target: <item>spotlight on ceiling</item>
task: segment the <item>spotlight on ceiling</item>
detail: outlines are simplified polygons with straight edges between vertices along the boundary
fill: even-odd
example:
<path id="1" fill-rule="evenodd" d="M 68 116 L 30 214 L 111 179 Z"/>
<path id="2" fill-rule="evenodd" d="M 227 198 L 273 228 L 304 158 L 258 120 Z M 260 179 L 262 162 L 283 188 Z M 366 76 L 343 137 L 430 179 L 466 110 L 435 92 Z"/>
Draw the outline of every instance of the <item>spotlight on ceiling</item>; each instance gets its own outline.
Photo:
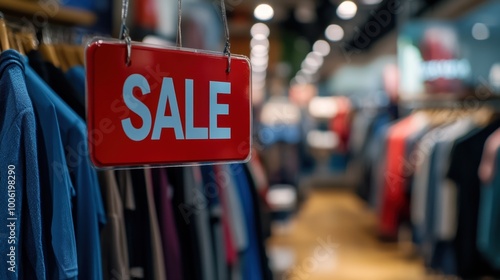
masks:
<path id="1" fill-rule="evenodd" d="M 274 10 L 273 9 L 270 5 L 266 4 L 260 4 L 255 8 L 254 13 L 255 18 L 259 19 L 257 20 L 267 21 L 273 18 L 274 14 Z"/>
<path id="2" fill-rule="evenodd" d="M 330 52 L 331 49 L 329 43 L 324 40 L 319 40 L 315 42 L 313 46 L 313 51 L 318 53 L 322 55 L 323 56 L 327 56 Z"/>
<path id="3" fill-rule="evenodd" d="M 351 1 L 344 1 L 338 6 L 337 10 L 337 14 L 339 18 L 346 20 L 352 19 L 356 14 L 357 10 L 357 7 L 355 3 Z"/>
<path id="4" fill-rule="evenodd" d="M 257 37 L 260 35 L 264 35 L 262 36 L 268 37 L 270 33 L 270 29 L 269 28 L 266 24 L 262 23 L 257 23 L 253 25 L 250 31 L 252 37 Z"/>
<path id="5" fill-rule="evenodd" d="M 338 25 L 334 24 L 330 24 L 325 31 L 325 37 L 329 40 L 333 42 L 339 41 L 342 40 L 344 36 L 344 32 L 342 27 Z"/>

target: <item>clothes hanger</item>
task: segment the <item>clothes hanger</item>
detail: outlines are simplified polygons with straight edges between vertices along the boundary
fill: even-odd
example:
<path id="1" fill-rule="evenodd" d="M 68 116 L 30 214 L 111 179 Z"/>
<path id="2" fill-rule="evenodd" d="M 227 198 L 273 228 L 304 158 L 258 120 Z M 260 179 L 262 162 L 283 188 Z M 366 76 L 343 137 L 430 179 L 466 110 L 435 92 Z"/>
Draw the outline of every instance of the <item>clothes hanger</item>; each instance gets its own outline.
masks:
<path id="1" fill-rule="evenodd" d="M 49 32 L 47 28 L 42 29 L 42 39 L 39 45 L 39 49 L 44 59 L 45 60 L 51 63 L 55 66 L 57 67 L 61 67 L 61 63 L 56 53 L 56 50 L 51 42 L 50 37 L 48 33 Z"/>
<path id="2" fill-rule="evenodd" d="M 52 45 L 55 48 L 56 54 L 60 63 L 59 69 L 60 67 L 62 71 L 66 72 L 69 68 L 69 63 L 65 54 L 65 50 L 62 44 L 58 43 Z"/>
<path id="3" fill-rule="evenodd" d="M 20 28 L 20 32 L 18 34 L 19 39 L 27 55 L 30 51 L 31 51 L 39 49 L 38 48 L 38 42 L 35 28 L 31 22 L 28 22 L 23 24 Z"/>
<path id="4" fill-rule="evenodd" d="M 67 59 L 69 63 L 69 67 L 71 68 L 77 66 L 82 65 L 82 64 L 79 58 L 79 54 L 77 51 L 78 46 L 74 45 L 66 44 L 65 46 Z"/>
<path id="5" fill-rule="evenodd" d="M 7 31 L 7 34 L 9 42 L 10 47 L 15 50 L 19 52 L 21 55 L 25 55 L 24 50 L 20 44 L 19 43 L 12 29 L 8 26 L 6 27 Z"/>
<path id="6" fill-rule="evenodd" d="M 77 54 L 75 51 L 75 47 L 72 43 L 76 40 L 74 40 L 74 31 L 71 29 L 63 29 L 61 34 L 63 39 L 61 44 L 62 54 L 64 56 L 67 63 L 68 69 L 69 69 L 76 66 L 81 65 Z"/>
<path id="7" fill-rule="evenodd" d="M 65 72 L 71 68 L 75 66 L 80 65 L 78 59 L 73 50 L 72 44 L 67 43 L 71 41 L 70 32 L 63 28 L 57 28 L 59 29 L 54 29 L 52 34 L 54 34 L 53 38 L 57 42 L 53 45 L 56 50 L 56 53 L 60 62 L 60 68 Z"/>
<path id="8" fill-rule="evenodd" d="M 0 15 L 0 43 L 1 51 L 5 51 L 9 49 L 10 49 L 7 30 L 4 16 L 1 12 Z"/>
<path id="9" fill-rule="evenodd" d="M 20 39 L 20 41 L 26 53 L 29 53 L 30 51 L 37 50 L 38 48 L 38 42 L 34 33 L 24 31 L 17 34 Z"/>

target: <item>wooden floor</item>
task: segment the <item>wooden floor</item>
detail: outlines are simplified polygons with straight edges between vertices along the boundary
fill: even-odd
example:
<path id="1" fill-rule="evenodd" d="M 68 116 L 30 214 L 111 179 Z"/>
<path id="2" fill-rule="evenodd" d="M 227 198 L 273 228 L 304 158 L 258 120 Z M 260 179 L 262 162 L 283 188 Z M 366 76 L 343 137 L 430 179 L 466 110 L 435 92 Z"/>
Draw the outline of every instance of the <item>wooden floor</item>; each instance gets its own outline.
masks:
<path id="1" fill-rule="evenodd" d="M 274 228 L 273 235 L 268 242 L 268 247 L 272 265 L 276 271 L 282 271 L 276 274 L 278 280 L 356 280 L 360 279 L 367 280 L 414 280 L 431 279 L 425 275 L 425 269 L 420 259 L 411 254 L 411 244 L 398 244 L 379 241 L 376 235 L 376 217 L 355 195 L 347 191 L 337 190 L 314 190 L 302 206 L 300 211 L 285 228 Z"/>

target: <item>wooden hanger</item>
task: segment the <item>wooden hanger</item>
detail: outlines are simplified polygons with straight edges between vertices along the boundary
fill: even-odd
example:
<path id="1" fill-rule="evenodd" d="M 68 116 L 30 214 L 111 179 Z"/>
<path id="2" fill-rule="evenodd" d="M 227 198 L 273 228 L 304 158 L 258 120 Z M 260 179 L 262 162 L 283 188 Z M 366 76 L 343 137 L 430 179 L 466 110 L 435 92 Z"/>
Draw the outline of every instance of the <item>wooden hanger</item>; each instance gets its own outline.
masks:
<path id="1" fill-rule="evenodd" d="M 56 54 L 60 63 L 60 66 L 59 66 L 64 72 L 68 70 L 70 66 L 69 67 L 70 63 L 67 58 L 65 53 L 66 51 L 63 45 L 61 44 L 54 44 L 53 47 L 55 48 Z"/>
<path id="2" fill-rule="evenodd" d="M 21 33 L 14 33 L 14 40 L 15 40 L 21 54 L 27 54 L 27 52 L 22 42 L 22 38 Z"/>
<path id="3" fill-rule="evenodd" d="M 7 30 L 5 20 L 3 14 L 0 13 L 0 43 L 1 51 L 5 51 L 9 49 L 10 49 L 10 47 Z"/>
<path id="4" fill-rule="evenodd" d="M 22 33 L 18 33 L 21 43 L 26 53 L 29 53 L 30 51 L 38 49 L 38 42 L 34 33 L 28 32 L 20 32 Z"/>
<path id="5" fill-rule="evenodd" d="M 9 44 L 9 46 L 13 49 L 17 51 L 21 54 L 24 55 L 24 50 L 20 44 L 19 43 L 11 28 L 7 27 L 7 33 Z"/>
<path id="6" fill-rule="evenodd" d="M 48 33 L 50 31 L 46 28 L 42 30 L 42 39 L 39 45 L 39 49 L 44 59 L 45 60 L 51 63 L 55 66 L 57 67 L 61 67 L 61 62 L 58 56 L 55 48 L 50 39 L 50 37 Z"/>
<path id="7" fill-rule="evenodd" d="M 62 71 L 66 71 L 71 68 L 80 64 L 78 57 L 74 50 L 74 48 L 71 44 L 61 43 L 63 44 L 59 44 L 57 50 L 58 50 L 60 55 L 65 62 L 65 69 Z"/>

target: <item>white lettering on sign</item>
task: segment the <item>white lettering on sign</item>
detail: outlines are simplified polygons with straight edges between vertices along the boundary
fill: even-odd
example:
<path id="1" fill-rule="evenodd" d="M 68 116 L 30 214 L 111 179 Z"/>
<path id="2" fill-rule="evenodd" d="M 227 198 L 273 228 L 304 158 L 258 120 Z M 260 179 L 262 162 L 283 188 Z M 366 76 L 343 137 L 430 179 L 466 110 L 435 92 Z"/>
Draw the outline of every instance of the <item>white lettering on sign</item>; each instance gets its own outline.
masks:
<path id="1" fill-rule="evenodd" d="M 219 115 L 229 115 L 229 105 L 216 103 L 218 94 L 231 94 L 231 84 L 227 82 L 210 81 L 209 88 L 209 127 L 194 127 L 194 83 L 192 79 L 185 79 L 185 127 L 184 131 L 181 122 L 177 99 L 174 86 L 173 79 L 168 77 L 163 78 L 154 124 L 152 122 L 151 112 L 148 107 L 133 95 L 134 88 L 138 87 L 143 95 L 150 94 L 150 87 L 146 78 L 139 74 L 131 74 L 125 81 L 122 92 L 125 104 L 130 110 L 142 119 L 142 126 L 138 127 L 133 126 L 130 118 L 126 118 L 121 121 L 124 132 L 132 141 L 142 141 L 150 134 L 152 125 L 153 125 L 152 140 L 160 140 L 162 129 L 174 129 L 175 136 L 177 140 L 191 139 L 231 139 L 231 128 L 225 127 L 219 127 L 217 120 Z M 167 116 L 164 115 L 167 103 L 170 109 L 171 115 Z"/>

